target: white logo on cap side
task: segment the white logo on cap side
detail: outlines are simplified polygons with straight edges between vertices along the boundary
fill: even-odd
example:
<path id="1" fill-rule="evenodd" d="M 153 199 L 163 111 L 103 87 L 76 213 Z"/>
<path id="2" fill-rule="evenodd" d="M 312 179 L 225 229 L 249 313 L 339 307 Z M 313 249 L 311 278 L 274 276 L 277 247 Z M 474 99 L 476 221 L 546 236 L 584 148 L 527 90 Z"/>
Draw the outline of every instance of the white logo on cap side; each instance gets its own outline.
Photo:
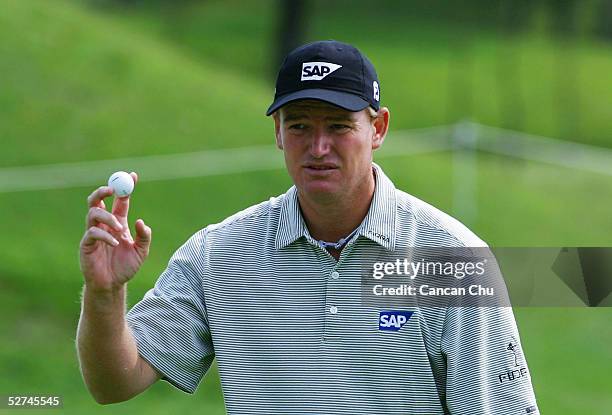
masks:
<path id="1" fill-rule="evenodd" d="M 375 79 L 373 82 L 373 98 L 378 102 L 380 99 L 380 91 L 378 82 Z"/>
<path id="2" fill-rule="evenodd" d="M 305 62 L 302 66 L 301 81 L 314 80 L 322 80 L 330 74 L 342 67 L 342 65 L 326 62 Z"/>

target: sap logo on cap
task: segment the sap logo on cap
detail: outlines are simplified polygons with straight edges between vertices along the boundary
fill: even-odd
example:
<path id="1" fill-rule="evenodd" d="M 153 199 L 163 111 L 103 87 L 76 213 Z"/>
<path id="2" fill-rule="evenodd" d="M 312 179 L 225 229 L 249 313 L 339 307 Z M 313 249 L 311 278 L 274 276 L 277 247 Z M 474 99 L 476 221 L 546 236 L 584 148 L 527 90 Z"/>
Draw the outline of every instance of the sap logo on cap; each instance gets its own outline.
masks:
<path id="1" fill-rule="evenodd" d="M 379 318 L 379 330 L 386 331 L 399 331 L 408 321 L 414 312 L 413 311 L 391 310 L 380 311 Z"/>
<path id="2" fill-rule="evenodd" d="M 332 63 L 324 62 L 304 62 L 302 68 L 301 81 L 310 80 L 321 80 L 330 74 L 342 67 L 342 65 Z"/>

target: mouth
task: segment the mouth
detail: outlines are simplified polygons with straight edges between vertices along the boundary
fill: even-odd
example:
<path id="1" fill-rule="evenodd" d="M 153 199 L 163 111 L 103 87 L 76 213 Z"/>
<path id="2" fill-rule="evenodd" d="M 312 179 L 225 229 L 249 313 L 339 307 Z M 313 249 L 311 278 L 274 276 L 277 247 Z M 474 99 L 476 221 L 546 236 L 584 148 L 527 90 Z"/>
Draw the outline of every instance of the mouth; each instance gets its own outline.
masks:
<path id="1" fill-rule="evenodd" d="M 310 171 L 325 171 L 334 170 L 338 168 L 337 166 L 333 164 L 323 163 L 321 164 L 308 164 L 304 165 L 304 168 Z"/>

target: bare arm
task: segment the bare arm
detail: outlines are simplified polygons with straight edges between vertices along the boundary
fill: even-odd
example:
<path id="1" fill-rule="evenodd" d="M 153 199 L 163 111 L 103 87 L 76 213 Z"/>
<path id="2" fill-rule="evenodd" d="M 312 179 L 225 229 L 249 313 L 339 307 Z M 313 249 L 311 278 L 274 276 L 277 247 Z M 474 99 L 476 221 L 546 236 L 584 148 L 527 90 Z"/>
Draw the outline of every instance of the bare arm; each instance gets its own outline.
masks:
<path id="1" fill-rule="evenodd" d="M 77 332 L 77 353 L 83 378 L 90 392 L 97 402 L 105 404 L 124 401 L 142 392 L 160 378 L 159 374 L 139 356 L 135 340 L 125 318 L 127 282 L 134 276 L 148 255 L 151 238 L 151 230 L 141 219 L 136 222 L 136 240 L 131 236 L 127 219 L 129 207 L 129 197 L 115 198 L 112 213 L 107 211 L 103 199 L 113 194 L 112 188 L 103 185 L 88 197 L 87 229 L 80 243 L 80 266 L 85 282 L 83 293 L 81 314 Z M 133 180 L 137 182 L 137 175 L 132 173 Z"/>
<path id="2" fill-rule="evenodd" d="M 144 391 L 162 376 L 154 369 L 139 355 L 133 335 L 125 320 L 125 309 L 126 285 L 117 291 L 113 292 L 96 292 L 86 286 L 83 291 L 83 299 L 81 315 L 77 333 L 78 353 L 82 375 L 89 390 L 98 403 L 104 404 L 125 401 Z"/>

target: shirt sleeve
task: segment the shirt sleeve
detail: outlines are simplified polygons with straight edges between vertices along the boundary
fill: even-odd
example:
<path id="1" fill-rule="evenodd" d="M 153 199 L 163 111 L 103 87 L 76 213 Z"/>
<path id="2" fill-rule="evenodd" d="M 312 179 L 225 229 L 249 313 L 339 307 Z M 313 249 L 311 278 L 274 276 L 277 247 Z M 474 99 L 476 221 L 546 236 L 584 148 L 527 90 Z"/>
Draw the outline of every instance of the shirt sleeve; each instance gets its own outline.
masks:
<path id="1" fill-rule="evenodd" d="M 526 360 L 522 350 L 519 334 L 511 307 L 451 307 L 447 311 L 441 343 L 442 352 L 446 359 L 446 385 L 445 390 L 447 411 L 452 415 L 467 414 L 522 415 L 535 415 L 539 413 Z"/>
<path id="2" fill-rule="evenodd" d="M 161 379 L 188 393 L 194 393 L 198 385 L 214 359 L 214 351 L 206 313 L 202 283 L 202 277 L 204 270 L 204 230 L 194 235 L 173 254 L 166 268 L 154 285 L 144 296 L 126 315 L 126 320 L 134 335 L 140 355 L 164 376 Z"/>

